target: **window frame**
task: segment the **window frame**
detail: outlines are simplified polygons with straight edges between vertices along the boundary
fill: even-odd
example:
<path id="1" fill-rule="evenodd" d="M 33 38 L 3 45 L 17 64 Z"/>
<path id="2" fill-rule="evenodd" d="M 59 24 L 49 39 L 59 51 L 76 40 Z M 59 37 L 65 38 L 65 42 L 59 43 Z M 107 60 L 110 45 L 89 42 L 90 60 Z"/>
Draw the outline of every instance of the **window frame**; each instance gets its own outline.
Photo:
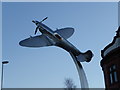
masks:
<path id="1" fill-rule="evenodd" d="M 117 70 L 117 66 L 114 64 L 110 66 L 109 69 L 109 74 L 110 84 L 113 84 L 118 82 Z"/>

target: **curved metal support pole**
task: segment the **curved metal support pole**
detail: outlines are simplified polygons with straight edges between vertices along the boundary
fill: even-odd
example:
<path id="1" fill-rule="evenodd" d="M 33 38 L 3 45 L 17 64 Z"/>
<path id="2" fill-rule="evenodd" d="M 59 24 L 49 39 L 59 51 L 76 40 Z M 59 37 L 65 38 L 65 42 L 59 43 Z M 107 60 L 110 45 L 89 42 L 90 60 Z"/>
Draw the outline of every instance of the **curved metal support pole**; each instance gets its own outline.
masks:
<path id="1" fill-rule="evenodd" d="M 77 69 L 79 76 L 80 80 L 81 88 L 86 88 L 88 90 L 89 86 L 88 85 L 87 79 L 83 68 L 80 62 L 78 60 L 77 62 L 77 57 L 73 55 L 74 54 L 70 52 L 70 54 L 72 57 Z"/>

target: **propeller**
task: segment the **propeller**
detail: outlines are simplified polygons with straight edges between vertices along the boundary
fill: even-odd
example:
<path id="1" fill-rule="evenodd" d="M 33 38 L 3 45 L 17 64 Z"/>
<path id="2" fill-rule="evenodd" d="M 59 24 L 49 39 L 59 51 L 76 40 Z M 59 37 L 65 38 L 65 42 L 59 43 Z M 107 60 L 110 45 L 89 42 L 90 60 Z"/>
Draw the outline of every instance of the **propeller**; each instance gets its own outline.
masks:
<path id="1" fill-rule="evenodd" d="M 35 34 L 34 32 L 35 36 L 38 30 L 39 26 L 37 26 L 35 30 Z"/>
<path id="2" fill-rule="evenodd" d="M 49 17 L 47 17 L 45 18 L 40 22 L 46 21 L 45 20 Z"/>
<path id="3" fill-rule="evenodd" d="M 42 21 L 38 22 L 40 21 L 36 21 L 32 20 L 32 22 L 36 24 L 36 25 L 46 20 L 48 17 L 44 18 Z M 35 36 L 40 26 L 38 25 L 35 30 L 35 34 L 34 32 Z"/>

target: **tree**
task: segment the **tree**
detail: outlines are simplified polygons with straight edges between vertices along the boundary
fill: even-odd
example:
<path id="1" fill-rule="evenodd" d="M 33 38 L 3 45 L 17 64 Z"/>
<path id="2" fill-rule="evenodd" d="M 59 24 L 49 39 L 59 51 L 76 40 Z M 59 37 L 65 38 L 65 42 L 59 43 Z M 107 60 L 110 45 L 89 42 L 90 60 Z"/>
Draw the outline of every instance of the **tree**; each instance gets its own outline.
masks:
<path id="1" fill-rule="evenodd" d="M 66 78 L 64 83 L 65 85 L 65 90 L 75 90 L 76 86 L 71 78 Z"/>

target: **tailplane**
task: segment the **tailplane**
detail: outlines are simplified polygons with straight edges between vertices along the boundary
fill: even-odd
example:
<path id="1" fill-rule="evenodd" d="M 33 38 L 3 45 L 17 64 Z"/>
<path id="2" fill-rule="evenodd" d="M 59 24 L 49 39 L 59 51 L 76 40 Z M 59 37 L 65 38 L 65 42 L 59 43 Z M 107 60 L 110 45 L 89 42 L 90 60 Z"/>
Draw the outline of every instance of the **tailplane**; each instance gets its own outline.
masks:
<path id="1" fill-rule="evenodd" d="M 93 56 L 93 54 L 91 50 L 89 50 L 84 53 L 82 53 L 77 56 L 77 60 L 80 62 L 85 62 L 83 61 L 90 62 Z"/>

